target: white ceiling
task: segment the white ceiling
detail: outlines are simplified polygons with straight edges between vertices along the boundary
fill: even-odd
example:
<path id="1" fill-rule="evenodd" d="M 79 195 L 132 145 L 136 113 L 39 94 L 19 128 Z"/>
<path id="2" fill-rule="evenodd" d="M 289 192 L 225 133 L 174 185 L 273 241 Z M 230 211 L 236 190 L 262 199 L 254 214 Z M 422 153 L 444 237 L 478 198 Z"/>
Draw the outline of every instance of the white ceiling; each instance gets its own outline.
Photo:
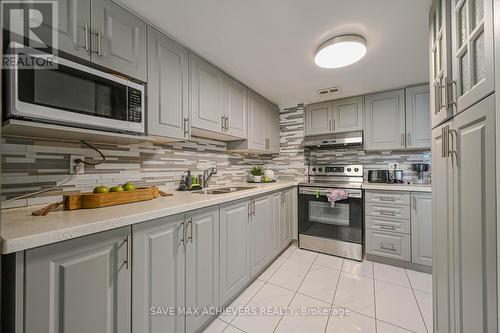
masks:
<path id="1" fill-rule="evenodd" d="M 416 83 L 428 82 L 428 16 L 431 0 L 122 0 L 118 0 L 123 4 L 180 42 L 267 98 L 283 107 L 303 103 L 308 103 L 322 100 L 315 92 L 319 89 L 340 85 L 344 97 L 395 88 Z M 314 64 L 314 51 L 322 42 L 333 36 L 348 33 L 360 34 L 367 39 L 367 55 L 359 63 L 340 69 L 321 69 Z"/>

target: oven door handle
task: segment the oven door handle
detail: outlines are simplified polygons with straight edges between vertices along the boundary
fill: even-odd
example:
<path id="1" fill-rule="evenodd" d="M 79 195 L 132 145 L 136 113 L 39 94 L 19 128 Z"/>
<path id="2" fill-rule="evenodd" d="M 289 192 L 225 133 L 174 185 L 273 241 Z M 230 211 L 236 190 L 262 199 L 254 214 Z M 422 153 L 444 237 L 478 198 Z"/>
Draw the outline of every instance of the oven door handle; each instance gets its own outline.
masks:
<path id="1" fill-rule="evenodd" d="M 316 195 L 326 196 L 329 191 L 329 189 L 321 188 L 316 188 L 310 187 L 312 188 L 299 188 L 299 194 L 313 195 L 318 196 Z M 350 198 L 362 198 L 362 190 L 348 190 L 344 189 L 349 195 Z"/>

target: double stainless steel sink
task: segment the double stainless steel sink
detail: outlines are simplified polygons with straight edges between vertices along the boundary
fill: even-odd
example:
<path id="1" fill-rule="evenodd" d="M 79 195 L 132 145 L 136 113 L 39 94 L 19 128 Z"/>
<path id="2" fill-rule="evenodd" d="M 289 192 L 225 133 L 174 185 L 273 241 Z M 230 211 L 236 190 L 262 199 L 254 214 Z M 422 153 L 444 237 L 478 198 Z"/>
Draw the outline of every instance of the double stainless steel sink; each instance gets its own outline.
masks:
<path id="1" fill-rule="evenodd" d="M 255 187 L 236 186 L 234 187 L 226 187 L 213 189 L 209 189 L 193 191 L 192 193 L 203 194 L 226 194 L 240 191 L 252 189 L 257 188 Z"/>

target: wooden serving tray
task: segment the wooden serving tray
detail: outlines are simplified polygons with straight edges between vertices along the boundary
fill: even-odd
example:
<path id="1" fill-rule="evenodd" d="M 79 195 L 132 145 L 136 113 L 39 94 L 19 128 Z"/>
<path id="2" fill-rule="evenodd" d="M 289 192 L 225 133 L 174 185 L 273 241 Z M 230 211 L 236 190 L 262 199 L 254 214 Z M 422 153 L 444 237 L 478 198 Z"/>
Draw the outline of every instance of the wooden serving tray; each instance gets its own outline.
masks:
<path id="1" fill-rule="evenodd" d="M 166 196 L 168 194 L 160 193 L 159 187 L 153 186 L 154 187 L 138 188 L 132 191 L 115 192 L 95 194 L 91 192 L 85 193 L 78 193 L 64 196 L 64 209 L 68 210 L 85 209 L 105 207 L 149 200 L 156 198 L 162 195 Z"/>

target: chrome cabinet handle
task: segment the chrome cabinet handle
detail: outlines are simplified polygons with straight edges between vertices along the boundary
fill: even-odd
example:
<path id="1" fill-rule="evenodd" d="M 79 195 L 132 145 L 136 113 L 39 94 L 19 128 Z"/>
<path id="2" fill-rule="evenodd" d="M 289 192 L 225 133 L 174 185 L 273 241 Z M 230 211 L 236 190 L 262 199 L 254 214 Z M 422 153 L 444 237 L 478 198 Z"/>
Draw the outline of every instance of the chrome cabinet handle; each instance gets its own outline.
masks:
<path id="1" fill-rule="evenodd" d="M 123 242 L 124 243 L 126 243 L 126 257 L 123 263 L 125 266 L 128 271 L 130 266 L 131 251 L 131 247 L 129 243 L 130 243 L 130 236 L 126 236 L 126 237 Z"/>
<path id="2" fill-rule="evenodd" d="M 102 38 L 101 33 L 101 29 L 102 28 L 98 27 L 98 32 L 97 36 L 98 40 L 98 50 L 97 52 L 98 56 L 102 56 L 101 39 Z"/>
<path id="3" fill-rule="evenodd" d="M 391 202 L 395 201 L 395 198 L 391 197 L 381 197 L 380 200 L 383 201 L 393 201 Z"/>
<path id="4" fill-rule="evenodd" d="M 226 131 L 229 131 L 229 116 L 226 116 L 225 118 L 226 120 L 225 125 Z"/>
<path id="5" fill-rule="evenodd" d="M 189 118 L 184 118 L 184 137 L 189 136 Z"/>
<path id="6" fill-rule="evenodd" d="M 380 214 L 386 216 L 396 216 L 397 214 L 393 212 L 384 211 L 380 211 Z"/>
<path id="7" fill-rule="evenodd" d="M 407 135 L 406 145 L 409 146 L 411 145 L 411 135 L 409 132 Z"/>
<path id="8" fill-rule="evenodd" d="M 86 52 L 89 52 L 89 34 L 88 23 L 89 22 L 85 21 L 83 29 L 84 29 L 85 36 L 84 38 L 85 40 L 85 44 L 84 48 Z"/>
<path id="9" fill-rule="evenodd" d="M 185 220 L 183 220 L 180 224 L 178 230 L 181 228 L 183 229 L 182 232 L 182 236 L 181 240 L 180 240 L 183 245 L 185 245 L 186 233 Z"/>
<path id="10" fill-rule="evenodd" d="M 333 123 L 332 131 L 335 131 L 336 127 L 336 122 L 334 118 Z"/>
<path id="11" fill-rule="evenodd" d="M 403 132 L 401 135 L 401 146 L 404 147 L 405 147 L 406 143 L 405 140 L 406 142 L 405 138 L 405 134 Z"/>
<path id="12" fill-rule="evenodd" d="M 255 216 L 256 209 L 255 202 L 254 200 L 252 203 L 253 209 L 252 214 Z"/>
<path id="13" fill-rule="evenodd" d="M 456 130 L 450 129 L 452 130 L 448 130 L 448 134 L 450 135 L 451 139 L 451 151 L 450 148 L 448 154 L 453 156 L 458 157 L 457 148 L 456 146 L 457 136 L 458 135 Z"/>
<path id="14" fill-rule="evenodd" d="M 187 221 L 186 230 L 186 234 L 187 232 L 187 228 L 189 225 L 190 229 L 189 237 L 187 237 L 186 242 L 189 240 L 192 244 L 193 240 L 193 231 L 192 218 L 191 218 Z"/>
<path id="15" fill-rule="evenodd" d="M 449 95 L 448 91 L 450 83 L 447 77 L 444 78 L 444 83 L 445 84 L 441 85 L 441 89 L 444 89 L 444 95 L 443 93 L 444 99 L 444 105 L 443 105 L 446 111 L 448 110 L 449 104 Z"/>
<path id="16" fill-rule="evenodd" d="M 385 248 L 385 244 L 382 244 L 381 249 L 390 251 L 395 252 L 396 252 L 396 248 L 395 250 L 394 245 L 390 245 L 392 246 L 390 248 L 386 247 Z"/>
<path id="17" fill-rule="evenodd" d="M 225 116 L 221 116 L 221 131 L 224 132 L 225 132 Z"/>
<path id="18" fill-rule="evenodd" d="M 439 113 L 441 108 L 440 105 L 440 85 L 442 84 L 438 83 L 435 83 L 434 86 L 434 114 L 438 114 Z"/>
<path id="19" fill-rule="evenodd" d="M 447 125 L 442 128 L 442 156 L 443 158 L 447 158 L 449 155 L 449 125 Z"/>
<path id="20" fill-rule="evenodd" d="M 248 205 L 248 216 L 252 216 L 252 202 L 249 202 Z"/>
<path id="21" fill-rule="evenodd" d="M 332 120 L 328 120 L 328 129 L 330 132 L 333 131 L 332 124 Z"/>
<path id="22" fill-rule="evenodd" d="M 390 230 L 395 230 L 397 229 L 393 226 L 389 226 L 381 225 L 380 226 L 381 229 Z"/>

